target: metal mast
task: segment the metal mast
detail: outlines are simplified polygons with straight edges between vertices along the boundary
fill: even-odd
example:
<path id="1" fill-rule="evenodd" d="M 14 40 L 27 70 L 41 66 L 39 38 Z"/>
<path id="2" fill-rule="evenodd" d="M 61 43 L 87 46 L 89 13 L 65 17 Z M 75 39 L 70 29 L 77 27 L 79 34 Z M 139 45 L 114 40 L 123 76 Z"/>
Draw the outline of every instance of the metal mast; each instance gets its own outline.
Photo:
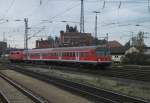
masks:
<path id="1" fill-rule="evenodd" d="M 93 12 L 96 14 L 95 19 L 95 43 L 97 46 L 97 38 L 98 40 L 97 33 L 97 21 L 98 23 L 97 18 L 97 14 L 101 12 L 95 11 Z"/>
<path id="2" fill-rule="evenodd" d="M 26 53 L 26 59 L 28 59 L 28 18 L 24 18 L 25 25 L 25 29 L 24 42 L 24 49 Z"/>
<path id="3" fill-rule="evenodd" d="M 85 1 L 81 0 L 81 11 L 80 24 L 80 32 L 83 33 L 84 31 L 84 2 Z"/>

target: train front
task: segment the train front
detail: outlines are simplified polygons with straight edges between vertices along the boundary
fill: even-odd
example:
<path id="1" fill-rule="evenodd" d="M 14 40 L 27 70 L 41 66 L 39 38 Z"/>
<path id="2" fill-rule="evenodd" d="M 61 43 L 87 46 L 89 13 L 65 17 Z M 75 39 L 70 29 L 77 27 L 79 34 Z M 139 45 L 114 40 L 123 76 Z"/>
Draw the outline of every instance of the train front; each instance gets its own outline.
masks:
<path id="1" fill-rule="evenodd" d="M 112 63 L 112 57 L 110 53 L 110 49 L 104 46 L 105 47 L 97 47 L 95 50 L 96 57 L 97 61 L 97 65 L 104 66 L 106 67 L 111 65 Z"/>

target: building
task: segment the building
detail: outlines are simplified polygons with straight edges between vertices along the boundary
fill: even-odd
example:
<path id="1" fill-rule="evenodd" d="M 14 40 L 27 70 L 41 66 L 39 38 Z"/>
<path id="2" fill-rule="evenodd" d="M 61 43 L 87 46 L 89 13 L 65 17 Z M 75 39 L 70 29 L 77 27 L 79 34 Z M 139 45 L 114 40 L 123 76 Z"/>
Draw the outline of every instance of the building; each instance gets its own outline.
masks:
<path id="1" fill-rule="evenodd" d="M 41 39 L 42 40 L 36 40 L 36 48 L 52 48 L 54 46 L 53 43 L 52 44 L 49 40 L 45 40 Z"/>
<path id="2" fill-rule="evenodd" d="M 126 53 L 127 48 L 123 47 L 118 47 L 116 48 L 110 48 L 112 59 L 114 63 L 121 63 L 124 56 L 125 56 L 125 51 Z"/>
<path id="3" fill-rule="evenodd" d="M 126 50 L 125 54 L 136 53 L 134 52 L 139 53 L 140 52 L 136 47 L 132 47 L 130 48 L 127 50 Z"/>
<path id="4" fill-rule="evenodd" d="M 87 46 L 92 45 L 93 41 L 94 38 L 92 37 L 91 33 L 87 33 L 73 32 L 68 32 L 60 31 L 60 45 L 63 46 Z"/>
<path id="5" fill-rule="evenodd" d="M 110 50 L 113 62 L 116 63 L 121 63 L 127 49 L 127 48 L 122 45 L 122 44 L 115 40 L 111 41 L 108 42 L 108 43 Z"/>
<path id="6" fill-rule="evenodd" d="M 0 54 L 1 56 L 4 52 L 5 54 L 5 50 L 7 49 L 7 43 L 2 41 L 0 41 Z"/>
<path id="7" fill-rule="evenodd" d="M 150 55 L 150 47 L 145 47 L 144 49 L 144 53 L 147 55 Z"/>
<path id="8" fill-rule="evenodd" d="M 124 46 L 117 41 L 115 40 L 111 41 L 109 41 L 108 44 L 110 48 L 117 48 L 122 47 Z"/>

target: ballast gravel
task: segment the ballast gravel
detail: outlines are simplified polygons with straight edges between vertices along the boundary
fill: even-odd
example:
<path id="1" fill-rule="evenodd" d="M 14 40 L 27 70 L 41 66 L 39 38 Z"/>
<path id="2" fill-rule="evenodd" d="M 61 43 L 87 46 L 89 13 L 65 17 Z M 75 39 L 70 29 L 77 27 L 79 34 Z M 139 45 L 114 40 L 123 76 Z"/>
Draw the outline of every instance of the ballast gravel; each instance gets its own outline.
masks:
<path id="1" fill-rule="evenodd" d="M 93 103 L 93 102 L 79 96 L 78 96 L 66 91 L 54 86 L 55 85 L 51 85 L 42 81 L 36 79 L 22 74 L 11 70 L 1 70 L 0 72 L 6 75 L 10 78 L 14 80 L 20 84 L 33 91 L 38 95 L 42 96 L 44 98 L 50 102 L 55 103 Z"/>

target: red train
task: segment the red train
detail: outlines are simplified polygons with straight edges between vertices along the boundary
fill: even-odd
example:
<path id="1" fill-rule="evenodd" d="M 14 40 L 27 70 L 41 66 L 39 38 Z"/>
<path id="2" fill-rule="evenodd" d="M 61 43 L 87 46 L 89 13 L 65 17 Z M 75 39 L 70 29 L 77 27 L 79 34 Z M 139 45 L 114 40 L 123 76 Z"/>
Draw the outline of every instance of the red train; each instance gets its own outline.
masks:
<path id="1" fill-rule="evenodd" d="M 88 65 L 103 66 L 107 66 L 111 65 L 112 60 L 111 57 L 110 52 L 104 45 L 102 46 L 95 46 L 71 47 L 52 48 L 44 49 L 32 49 L 27 51 L 29 52 L 23 51 L 11 51 L 9 55 L 9 59 L 13 62 L 18 62 L 16 61 L 22 62 L 26 61 L 31 62 L 37 62 L 54 63 L 64 63 L 71 64 L 69 63 Z"/>

